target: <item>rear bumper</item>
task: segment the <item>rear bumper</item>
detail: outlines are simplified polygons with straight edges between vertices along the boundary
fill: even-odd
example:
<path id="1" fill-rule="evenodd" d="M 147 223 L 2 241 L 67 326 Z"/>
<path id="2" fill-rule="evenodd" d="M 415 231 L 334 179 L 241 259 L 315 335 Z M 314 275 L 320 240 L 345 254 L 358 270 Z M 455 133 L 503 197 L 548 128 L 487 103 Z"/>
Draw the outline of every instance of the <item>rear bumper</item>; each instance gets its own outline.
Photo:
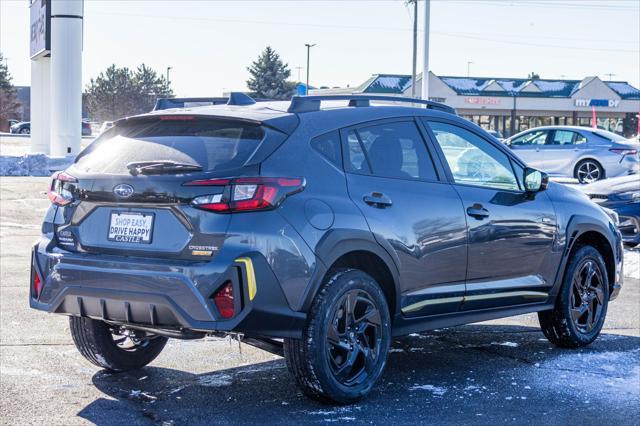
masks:
<path id="1" fill-rule="evenodd" d="M 161 261 L 139 258 L 72 253 L 53 248 L 48 249 L 48 240 L 42 240 L 33 247 L 30 302 L 32 308 L 47 312 L 86 317 L 121 324 L 129 324 L 134 326 L 190 332 L 235 332 L 268 337 L 299 337 L 306 317 L 304 313 L 291 310 L 280 285 L 265 258 L 259 253 L 238 253 L 237 256 L 216 258 L 209 262 Z M 211 297 L 227 281 L 232 282 L 236 315 L 230 319 L 222 319 Z M 257 288 L 253 299 L 249 298 L 247 262 L 235 260 L 242 257 L 251 259 Z M 39 275 L 42 285 L 38 295 L 34 287 L 35 274 Z"/>

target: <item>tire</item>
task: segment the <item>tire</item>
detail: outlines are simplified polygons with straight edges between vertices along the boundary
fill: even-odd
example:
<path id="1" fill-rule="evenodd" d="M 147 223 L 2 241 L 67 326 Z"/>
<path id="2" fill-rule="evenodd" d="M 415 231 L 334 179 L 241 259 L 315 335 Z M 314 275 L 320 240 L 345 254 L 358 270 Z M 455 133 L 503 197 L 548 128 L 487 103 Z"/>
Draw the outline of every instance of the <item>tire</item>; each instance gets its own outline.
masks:
<path id="1" fill-rule="evenodd" d="M 609 285 L 606 267 L 601 255 L 593 246 L 585 245 L 576 250 L 569 262 L 555 306 L 553 310 L 538 313 L 539 321 L 543 332 L 549 341 L 557 346 L 567 348 L 576 348 L 588 345 L 594 341 L 600 333 L 604 323 L 607 311 L 609 296 Z M 591 286 L 585 290 L 583 278 L 591 276 L 590 282 Z M 589 270 L 589 264 L 593 269 Z"/>
<path id="2" fill-rule="evenodd" d="M 586 184 L 594 182 L 605 178 L 605 174 L 604 170 L 602 166 L 598 161 L 591 159 L 585 159 L 578 162 L 574 170 L 574 177 L 577 178 L 580 184 Z"/>
<path id="3" fill-rule="evenodd" d="M 308 397 L 327 403 L 348 404 L 358 401 L 368 394 L 382 374 L 386 364 L 391 338 L 391 330 L 389 310 L 384 294 L 375 279 L 358 269 L 335 270 L 318 292 L 313 302 L 303 333 L 302 339 L 284 339 L 284 353 L 289 371 L 293 374 L 297 384 Z M 351 322 L 356 329 L 363 331 L 351 332 L 347 327 Z M 353 316 L 344 314 L 353 310 Z"/>
<path id="4" fill-rule="evenodd" d="M 158 356 L 166 344 L 168 339 L 161 336 L 150 336 L 142 332 L 136 332 L 136 337 L 132 338 L 122 335 L 113 334 L 112 327 L 102 321 L 81 317 L 70 317 L 70 327 L 73 340 L 80 353 L 90 362 L 99 367 L 116 372 L 128 371 L 144 367 Z M 118 344 L 115 339 L 129 339 L 133 344 L 130 348 Z"/>
<path id="5" fill-rule="evenodd" d="M 22 134 L 30 134 L 30 128 L 25 128 L 27 127 L 20 129 L 19 133 Z"/>

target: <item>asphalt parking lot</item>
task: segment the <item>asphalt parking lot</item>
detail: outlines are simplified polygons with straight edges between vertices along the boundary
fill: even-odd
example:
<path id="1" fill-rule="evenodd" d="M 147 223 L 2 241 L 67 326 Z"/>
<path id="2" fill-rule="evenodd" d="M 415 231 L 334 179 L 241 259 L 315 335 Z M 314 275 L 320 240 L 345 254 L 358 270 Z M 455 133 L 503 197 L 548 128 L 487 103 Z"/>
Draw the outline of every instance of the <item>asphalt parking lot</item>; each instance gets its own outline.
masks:
<path id="1" fill-rule="evenodd" d="M 172 341 L 152 365 L 135 373 L 108 374 L 85 361 L 72 344 L 66 317 L 41 313 L 28 308 L 29 249 L 39 234 L 39 222 L 49 202 L 44 195 L 48 178 L 0 178 L 0 424 L 167 424 L 306 423 L 484 424 L 499 423 L 528 424 L 636 424 L 640 415 L 640 278 L 638 250 L 626 252 L 627 280 L 619 298 L 610 305 L 604 332 L 592 346 L 579 350 L 562 350 L 551 346 L 539 330 L 536 316 L 528 315 L 409 336 L 395 340 L 384 378 L 367 400 L 352 406 L 332 407 L 309 401 L 298 391 L 281 358 L 234 341 L 210 338 L 199 341 Z"/>

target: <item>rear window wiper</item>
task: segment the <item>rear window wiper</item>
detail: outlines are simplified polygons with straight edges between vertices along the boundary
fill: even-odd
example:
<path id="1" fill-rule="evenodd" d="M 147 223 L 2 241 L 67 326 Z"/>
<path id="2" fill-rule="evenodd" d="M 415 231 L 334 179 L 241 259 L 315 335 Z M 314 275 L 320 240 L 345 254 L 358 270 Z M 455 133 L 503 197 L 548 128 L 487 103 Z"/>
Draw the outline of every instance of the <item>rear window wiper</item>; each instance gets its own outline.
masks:
<path id="1" fill-rule="evenodd" d="M 173 161 L 163 160 L 153 161 L 132 162 L 127 164 L 127 168 L 131 174 L 135 176 L 139 174 L 147 175 L 156 174 L 166 174 L 184 172 L 194 172 L 204 170 L 201 166 L 195 164 L 183 163 L 178 163 Z"/>

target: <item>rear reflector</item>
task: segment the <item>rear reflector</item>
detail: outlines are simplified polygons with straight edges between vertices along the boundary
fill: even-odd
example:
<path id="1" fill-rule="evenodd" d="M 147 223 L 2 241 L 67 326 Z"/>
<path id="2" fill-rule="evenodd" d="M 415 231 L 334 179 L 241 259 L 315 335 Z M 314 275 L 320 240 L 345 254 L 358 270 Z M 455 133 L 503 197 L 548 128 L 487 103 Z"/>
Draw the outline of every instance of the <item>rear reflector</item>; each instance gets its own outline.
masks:
<path id="1" fill-rule="evenodd" d="M 34 271 L 33 284 L 33 294 L 34 298 L 38 299 L 42 289 L 42 283 L 40 278 L 38 274 Z"/>
<path id="2" fill-rule="evenodd" d="M 222 318 L 227 319 L 231 318 L 235 315 L 234 304 L 233 286 L 231 281 L 226 281 L 224 285 L 215 293 L 214 298 L 214 302 Z"/>
<path id="3" fill-rule="evenodd" d="M 277 207 L 288 197 L 304 189 L 304 179 L 298 178 L 252 177 L 230 179 L 211 179 L 186 182 L 184 186 L 223 186 L 224 188 L 221 194 L 199 196 L 194 198 L 191 203 L 196 208 L 220 213 L 241 212 L 272 209 Z"/>

